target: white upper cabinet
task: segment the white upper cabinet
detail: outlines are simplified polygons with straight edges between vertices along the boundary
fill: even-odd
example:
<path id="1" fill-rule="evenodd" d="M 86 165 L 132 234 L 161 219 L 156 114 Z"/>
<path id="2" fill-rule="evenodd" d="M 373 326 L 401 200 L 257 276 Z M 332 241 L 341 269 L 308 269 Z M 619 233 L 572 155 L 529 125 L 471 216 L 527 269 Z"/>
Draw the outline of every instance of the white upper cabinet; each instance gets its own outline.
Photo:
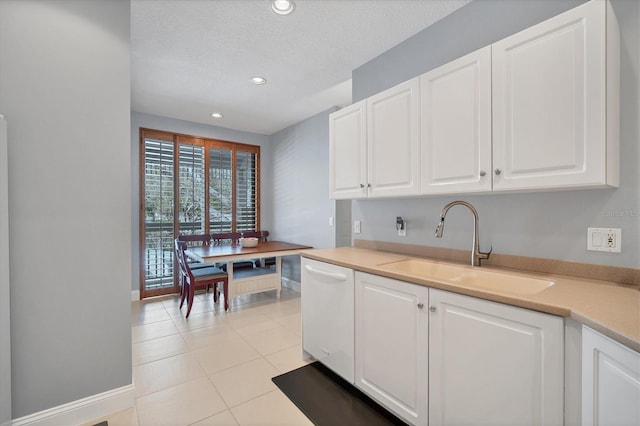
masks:
<path id="1" fill-rule="evenodd" d="M 619 29 L 609 2 L 593 0 L 498 42 L 492 45 L 493 151 L 493 190 L 535 190 L 551 188 L 618 186 L 619 176 L 619 125 L 618 120 L 619 98 Z"/>
<path id="2" fill-rule="evenodd" d="M 330 196 L 334 199 L 347 199 L 412 195 L 420 194 L 420 119 L 419 78 L 401 84 L 334 113 L 330 117 Z"/>
<path id="3" fill-rule="evenodd" d="M 331 173 L 331 197 L 336 199 L 504 191 L 535 191 L 605 187 L 617 187 L 619 183 L 619 152 L 620 38 L 617 20 L 608 0 L 592 0 L 579 6 L 495 43 L 335 113 L 330 117 Z"/>
<path id="4" fill-rule="evenodd" d="M 334 199 L 340 199 L 361 198 L 366 196 L 367 169 L 366 112 L 366 101 L 361 101 L 331 114 L 329 123 L 330 145 L 330 196 Z"/>
<path id="5" fill-rule="evenodd" d="M 491 191 L 491 47 L 488 46 L 429 72 L 421 76 L 421 100 L 422 176 L 422 192 L 428 194 Z"/>
<path id="6" fill-rule="evenodd" d="M 420 102 L 419 94 L 420 86 L 419 78 L 415 78 L 373 96 L 367 99 L 368 179 L 368 197 L 376 197 L 410 195 L 419 195 L 420 187 Z"/>

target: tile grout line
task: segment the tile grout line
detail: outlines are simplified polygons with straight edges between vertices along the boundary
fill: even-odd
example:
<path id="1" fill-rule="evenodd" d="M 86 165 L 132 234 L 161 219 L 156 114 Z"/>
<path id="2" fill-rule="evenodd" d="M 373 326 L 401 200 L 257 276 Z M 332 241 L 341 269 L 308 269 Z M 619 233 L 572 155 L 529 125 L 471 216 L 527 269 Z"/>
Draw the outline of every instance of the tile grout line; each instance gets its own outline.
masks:
<path id="1" fill-rule="evenodd" d="M 146 364 L 196 352 L 197 350 L 208 348 L 211 344 L 202 348 L 192 347 L 185 334 L 209 328 L 213 330 L 215 327 L 202 326 L 191 328 L 180 322 L 180 316 L 174 315 L 178 303 L 171 303 L 171 299 L 159 301 L 158 311 L 163 311 L 167 319 L 147 322 L 143 318 L 137 323 L 132 323 L 132 327 L 139 327 L 171 320 L 172 324 L 176 331 L 169 334 L 141 340 L 131 344 L 137 344 L 167 337 L 179 335 L 185 348 L 179 352 L 133 366 L 133 368 L 140 367 Z M 229 315 L 257 308 L 258 315 L 275 324 L 267 330 L 279 329 L 295 335 L 300 338 L 300 334 L 284 325 L 283 318 L 298 315 L 299 309 L 274 312 L 269 307 L 273 301 L 265 300 L 256 300 L 258 301 L 239 304 L 239 309 L 235 311 L 225 312 L 215 309 L 216 305 L 200 301 L 207 307 L 200 314 L 211 313 L 215 316 Z M 289 345 L 264 355 L 244 334 L 239 332 L 244 326 L 236 327 L 232 321 L 228 324 L 223 324 L 235 333 L 240 340 L 255 351 L 260 357 L 245 362 L 251 362 L 260 359 L 280 374 L 284 374 L 282 370 L 266 357 L 291 349 L 299 344 Z M 238 419 L 233 415 L 231 409 L 242 405 L 276 391 L 276 388 L 252 397 L 231 407 L 229 405 L 220 392 L 220 390 L 200 360 L 198 360 L 198 366 L 204 373 L 208 381 L 221 399 L 226 409 L 214 414 L 215 417 L 226 410 L 239 425 Z M 163 391 L 177 385 L 172 385 L 136 398 L 135 414 L 139 425 L 140 417 L 137 408 L 138 399 Z M 243 364 L 240 363 L 215 372 L 217 373 L 225 371 Z M 285 303 L 295 298 L 276 301 L 276 304 Z M 179 384 L 184 384 L 200 379 L 195 378 Z M 260 330 L 249 335 L 256 335 L 266 330 Z M 211 416 L 209 416 L 194 422 L 196 423 Z M 150 312 L 157 309 L 149 309 Z M 144 317 L 143 312 L 139 316 Z"/>

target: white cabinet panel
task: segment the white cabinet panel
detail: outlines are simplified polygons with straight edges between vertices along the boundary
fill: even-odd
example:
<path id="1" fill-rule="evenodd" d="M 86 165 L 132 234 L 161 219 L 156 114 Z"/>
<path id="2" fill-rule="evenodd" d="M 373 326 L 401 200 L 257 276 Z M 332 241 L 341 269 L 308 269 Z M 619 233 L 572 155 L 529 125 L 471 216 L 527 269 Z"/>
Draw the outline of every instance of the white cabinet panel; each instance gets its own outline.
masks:
<path id="1" fill-rule="evenodd" d="M 350 269 L 305 258 L 301 258 L 302 341 L 304 350 L 349 382 L 354 384 L 354 272 Z"/>
<path id="2" fill-rule="evenodd" d="M 369 196 L 374 197 L 406 195 L 418 194 L 420 189 L 420 91 L 419 79 L 415 78 L 373 96 L 367 99 L 367 120 Z"/>
<path id="3" fill-rule="evenodd" d="M 330 127 L 330 159 L 329 163 L 330 169 L 330 194 L 332 199 L 340 199 L 361 198 L 366 196 L 367 171 L 366 126 L 366 101 L 361 101 L 331 114 L 329 123 Z"/>
<path id="4" fill-rule="evenodd" d="M 374 197 L 387 197 L 420 194 L 420 118 L 419 79 L 416 78 L 380 93 L 358 103 L 331 114 L 330 120 L 330 196 L 334 199 L 352 199 Z"/>
<path id="5" fill-rule="evenodd" d="M 587 426 L 636 426 L 640 424 L 640 354 L 586 327 L 583 327 L 582 382 L 582 425 Z"/>
<path id="6" fill-rule="evenodd" d="M 429 423 L 435 425 L 563 425 L 563 320 L 558 317 L 438 290 L 430 289 L 430 305 L 431 309 L 429 343 L 430 352 L 429 367 Z"/>
<path id="7" fill-rule="evenodd" d="M 427 424 L 428 355 L 428 288 L 369 274 L 356 272 L 356 386 L 375 400 L 411 424 Z"/>
<path id="8" fill-rule="evenodd" d="M 421 83 L 422 193 L 427 194 L 491 191 L 491 47 L 489 46 L 433 70 L 420 77 Z"/>
<path id="9" fill-rule="evenodd" d="M 608 2 L 591 1 L 496 43 L 492 45 L 493 99 L 493 144 L 494 190 L 560 188 L 618 185 L 618 132 L 617 109 L 619 85 L 618 44 L 618 27 Z"/>

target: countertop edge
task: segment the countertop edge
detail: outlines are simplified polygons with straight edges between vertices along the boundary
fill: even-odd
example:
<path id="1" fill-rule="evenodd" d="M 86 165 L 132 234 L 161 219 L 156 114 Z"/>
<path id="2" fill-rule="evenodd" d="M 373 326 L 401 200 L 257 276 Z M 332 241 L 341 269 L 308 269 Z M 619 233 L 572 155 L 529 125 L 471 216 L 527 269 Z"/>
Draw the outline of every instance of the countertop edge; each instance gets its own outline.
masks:
<path id="1" fill-rule="evenodd" d="M 571 311 L 570 317 L 579 323 L 588 327 L 637 352 L 640 353 L 640 344 L 637 340 L 618 331 L 605 323 L 598 322 L 585 315 L 584 315 L 577 311 Z"/>
<path id="2" fill-rule="evenodd" d="M 301 251 L 300 256 L 326 262 L 363 272 L 461 294 L 563 317 L 571 318 L 579 323 L 589 327 L 637 352 L 640 352 L 640 331 L 637 336 L 630 335 L 609 322 L 604 317 L 595 318 L 576 304 L 572 306 L 570 302 L 564 301 L 554 301 L 548 296 L 545 301 L 538 297 L 507 294 L 496 291 L 491 291 L 472 288 L 465 284 L 456 285 L 445 282 L 420 278 L 415 276 L 391 272 L 375 267 L 382 263 L 359 262 L 354 259 L 366 256 L 374 256 L 379 259 L 385 259 L 385 263 L 393 262 L 408 259 L 418 259 L 440 263 L 455 263 L 432 259 L 428 259 L 401 253 L 392 253 L 363 248 L 344 247 L 339 249 L 314 249 Z M 560 282 L 572 280 L 572 277 L 555 277 L 546 273 L 545 276 L 553 278 Z M 596 285 L 610 285 L 614 288 L 621 286 L 615 283 L 597 282 Z M 589 286 L 592 280 L 579 278 L 573 280 L 584 281 L 584 286 Z M 528 274 L 518 271 L 519 275 L 539 276 L 541 274 Z M 348 256 L 335 257 L 336 250 Z M 629 294 L 633 294 L 634 288 L 629 288 Z M 505 269 L 506 272 L 513 273 L 513 271 Z M 492 270 L 499 271 L 495 266 Z M 640 329 L 640 315 L 638 322 Z"/>

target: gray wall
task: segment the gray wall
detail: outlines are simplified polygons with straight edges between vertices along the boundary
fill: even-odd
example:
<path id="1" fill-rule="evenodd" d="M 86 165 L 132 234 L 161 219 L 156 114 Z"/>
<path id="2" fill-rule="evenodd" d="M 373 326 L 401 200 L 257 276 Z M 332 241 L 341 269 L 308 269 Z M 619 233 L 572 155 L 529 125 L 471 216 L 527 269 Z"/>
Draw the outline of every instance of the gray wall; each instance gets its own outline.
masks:
<path id="1" fill-rule="evenodd" d="M 352 218 L 351 212 L 352 208 L 352 200 L 336 200 L 336 218 L 337 216 L 336 225 L 336 247 L 351 246 L 352 234 L 351 228 Z"/>
<path id="2" fill-rule="evenodd" d="M 262 164 L 271 174 L 272 185 L 267 191 L 271 199 L 271 209 L 266 215 L 271 218 L 270 226 L 262 228 L 270 230 L 272 239 L 308 245 L 318 248 L 334 247 L 336 243 L 336 222 L 329 227 L 329 217 L 336 217 L 336 202 L 329 199 L 329 173 L 328 166 L 329 114 L 338 108 L 332 108 L 278 132 L 270 137 L 271 161 Z M 285 277 L 296 282 L 300 282 L 299 261 L 296 256 L 283 259 L 283 273 Z"/>
<path id="3" fill-rule="evenodd" d="M 587 0 L 474 0 L 451 14 L 353 71 L 352 98 L 355 102 L 451 61 L 569 9 Z"/>
<path id="4" fill-rule="evenodd" d="M 220 127 L 162 117 L 136 112 L 131 112 L 131 174 L 132 178 L 131 207 L 131 219 L 132 223 L 131 242 L 132 257 L 131 262 L 131 291 L 138 291 L 140 287 L 140 273 L 139 202 L 140 177 L 139 172 L 140 146 L 139 131 L 141 127 L 215 139 L 261 146 L 261 163 L 271 163 L 271 155 L 268 143 L 269 137 L 264 135 L 233 130 Z M 271 184 L 268 168 L 261 167 L 261 224 L 269 223 L 270 219 L 267 212 L 271 211 L 269 194 Z M 263 225 L 262 229 L 269 229 Z"/>
<path id="5" fill-rule="evenodd" d="M 0 1 L 0 109 L 8 120 L 9 208 L 11 252 L 11 321 L 13 417 L 17 418 L 131 384 L 132 374 L 131 362 L 130 259 L 131 211 L 130 139 L 129 1 L 93 0 L 37 1 Z"/>
<path id="6" fill-rule="evenodd" d="M 362 233 L 354 238 L 406 243 L 448 248 L 469 249 L 471 245 L 472 219 L 469 212 L 459 206 L 452 209 L 447 217 L 447 227 L 442 240 L 433 236 L 442 206 L 455 199 L 462 199 L 472 203 L 478 210 L 480 218 L 480 245 L 485 251 L 491 245 L 499 253 L 640 268 L 640 156 L 639 103 L 640 3 L 635 0 L 612 0 L 620 24 L 621 34 L 621 178 L 620 188 L 543 193 L 487 195 L 353 201 L 352 220 L 362 220 Z M 355 102 L 500 39 L 581 3 L 575 0 L 542 1 L 538 0 L 475 0 L 436 24 L 353 71 L 353 98 Z M 622 254 L 586 252 L 587 227 L 613 227 L 622 229 Z M 395 216 L 401 216 L 409 221 L 407 237 L 397 237 L 395 229 Z"/>

